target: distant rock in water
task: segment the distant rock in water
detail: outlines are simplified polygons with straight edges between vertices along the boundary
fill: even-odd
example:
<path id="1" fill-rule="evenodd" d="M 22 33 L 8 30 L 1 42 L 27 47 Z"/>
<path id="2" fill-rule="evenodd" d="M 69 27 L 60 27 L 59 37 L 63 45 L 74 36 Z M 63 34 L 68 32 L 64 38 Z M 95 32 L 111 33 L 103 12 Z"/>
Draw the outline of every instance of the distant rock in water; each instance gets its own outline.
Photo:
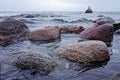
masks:
<path id="1" fill-rule="evenodd" d="M 4 46 L 10 44 L 10 43 L 14 43 L 25 40 L 26 38 L 27 40 L 30 31 L 26 25 L 24 23 L 17 20 L 8 18 L 9 19 L 2 20 L 0 23 L 0 45 Z"/>
<path id="2" fill-rule="evenodd" d="M 92 9 L 91 9 L 89 5 L 88 8 L 85 12 L 86 13 L 93 13 Z"/>

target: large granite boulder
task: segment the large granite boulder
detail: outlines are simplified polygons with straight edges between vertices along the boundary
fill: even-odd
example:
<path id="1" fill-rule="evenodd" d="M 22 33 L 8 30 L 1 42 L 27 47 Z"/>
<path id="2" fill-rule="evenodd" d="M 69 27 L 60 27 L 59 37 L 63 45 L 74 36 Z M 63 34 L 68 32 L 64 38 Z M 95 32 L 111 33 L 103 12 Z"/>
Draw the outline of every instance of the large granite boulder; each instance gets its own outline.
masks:
<path id="1" fill-rule="evenodd" d="M 108 49 L 104 42 L 100 41 L 95 41 L 97 40 L 93 41 L 95 40 L 91 41 L 89 41 L 81 42 L 73 44 L 68 44 L 70 45 L 60 47 L 54 50 L 55 53 L 61 58 L 67 59 L 72 61 L 81 62 L 89 62 L 87 63 L 92 62 L 100 62 L 109 60 L 109 54 Z"/>
<path id="2" fill-rule="evenodd" d="M 78 34 L 82 32 L 84 29 L 85 31 L 85 28 L 81 26 L 72 25 L 74 26 L 70 25 L 67 25 L 69 26 L 64 26 L 60 27 L 61 29 L 61 33 L 74 33 Z"/>
<path id="3" fill-rule="evenodd" d="M 12 65 L 16 66 L 17 68 L 24 69 L 37 69 L 42 71 L 46 73 L 48 73 L 53 70 L 54 70 L 54 69 L 57 65 L 57 64 L 51 57 L 46 54 L 38 52 L 25 52 L 27 53 L 23 53 L 19 55 L 18 54 L 18 58 L 17 56 L 12 62 Z"/>
<path id="4" fill-rule="evenodd" d="M 4 45 L 15 42 L 22 41 L 29 38 L 28 37 L 30 31 L 26 25 L 24 23 L 14 19 L 5 19 L 1 21 L 0 24 L 0 45 Z"/>
<path id="5" fill-rule="evenodd" d="M 80 33 L 80 37 L 85 39 L 96 40 L 100 40 L 106 42 L 111 42 L 113 39 L 114 28 L 113 24 L 110 23 L 105 21 L 101 21 L 97 22 L 91 27 L 85 30 Z"/>
<path id="6" fill-rule="evenodd" d="M 61 35 L 60 29 L 57 27 L 49 27 L 42 29 L 33 31 L 30 33 L 29 38 L 31 41 L 36 41 L 45 42 L 49 42 L 59 39 Z"/>

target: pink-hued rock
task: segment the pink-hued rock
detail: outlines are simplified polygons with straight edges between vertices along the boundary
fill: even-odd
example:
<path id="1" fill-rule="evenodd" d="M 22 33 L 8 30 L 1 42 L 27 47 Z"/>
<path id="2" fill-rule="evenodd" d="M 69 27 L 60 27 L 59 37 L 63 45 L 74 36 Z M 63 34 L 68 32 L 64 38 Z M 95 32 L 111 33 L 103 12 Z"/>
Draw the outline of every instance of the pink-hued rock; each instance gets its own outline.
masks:
<path id="1" fill-rule="evenodd" d="M 92 26 L 92 27 L 87 29 L 80 33 L 80 37 L 83 38 L 93 40 L 100 40 L 106 42 L 111 42 L 113 40 L 113 36 L 114 30 L 113 24 L 107 22 L 101 21 L 96 23 Z"/>
<path id="2" fill-rule="evenodd" d="M 85 28 L 81 26 L 77 26 L 73 25 L 74 26 L 70 25 L 67 25 L 69 26 L 62 26 L 61 29 L 61 33 L 74 33 L 78 34 L 82 32 L 84 29 L 85 31 Z"/>
<path id="3" fill-rule="evenodd" d="M 49 27 L 42 29 L 33 31 L 30 33 L 29 38 L 30 40 L 35 41 L 49 42 L 59 39 L 61 35 L 60 29 L 57 27 Z"/>
<path id="4" fill-rule="evenodd" d="M 27 40 L 30 31 L 26 25 L 24 23 L 14 19 L 12 19 L 8 18 L 10 19 L 5 19 L 0 22 L 0 45 L 4 45 L 5 42 L 5 45 L 7 40 L 7 43 L 11 43 L 25 40 L 26 38 Z"/>
<path id="5" fill-rule="evenodd" d="M 8 36 L 6 36 L 0 35 L 0 41 L 6 41 L 10 39 Z"/>
<path id="6" fill-rule="evenodd" d="M 90 41 L 86 41 L 77 43 L 71 44 L 64 46 L 59 47 L 53 51 L 60 57 L 61 58 L 62 58 L 73 61 L 80 62 L 96 62 L 109 60 L 109 52 L 107 47 L 105 43 L 101 41 L 92 40 Z"/>

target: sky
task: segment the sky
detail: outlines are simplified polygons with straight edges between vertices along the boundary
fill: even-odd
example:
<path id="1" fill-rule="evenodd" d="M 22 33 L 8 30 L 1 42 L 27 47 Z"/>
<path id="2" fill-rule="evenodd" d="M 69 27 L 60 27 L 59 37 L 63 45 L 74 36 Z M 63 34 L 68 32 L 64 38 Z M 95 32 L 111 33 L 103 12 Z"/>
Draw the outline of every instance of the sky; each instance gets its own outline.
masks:
<path id="1" fill-rule="evenodd" d="M 120 11 L 120 0 L 0 0 L 0 11 L 84 11 L 89 7 L 87 6 L 91 6 L 91 8 L 95 11 Z"/>

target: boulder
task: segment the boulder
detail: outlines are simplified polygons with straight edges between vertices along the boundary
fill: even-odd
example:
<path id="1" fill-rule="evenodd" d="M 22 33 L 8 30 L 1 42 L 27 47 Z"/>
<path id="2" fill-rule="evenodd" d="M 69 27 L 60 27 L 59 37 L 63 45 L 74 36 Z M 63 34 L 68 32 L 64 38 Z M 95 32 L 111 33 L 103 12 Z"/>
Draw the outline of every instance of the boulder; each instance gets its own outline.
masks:
<path id="1" fill-rule="evenodd" d="M 74 33 L 78 34 L 82 32 L 85 28 L 81 26 L 73 26 L 67 25 L 69 26 L 62 26 L 61 29 L 61 33 Z"/>
<path id="2" fill-rule="evenodd" d="M 0 22 L 0 45 L 3 45 L 7 43 L 5 42 L 10 43 L 11 43 L 26 40 L 24 39 L 28 39 L 28 36 L 30 31 L 26 25 L 24 23 L 17 20 L 8 18 L 9 19 L 5 19 Z"/>
<path id="3" fill-rule="evenodd" d="M 12 65 L 16 66 L 17 68 L 24 69 L 37 69 L 42 71 L 46 73 L 48 73 L 53 70 L 54 70 L 54 69 L 57 65 L 57 63 L 49 56 L 39 52 L 24 52 L 26 53 L 22 53 L 12 61 Z"/>
<path id="4" fill-rule="evenodd" d="M 109 54 L 108 49 L 104 42 L 100 41 L 92 40 L 94 41 L 86 41 L 72 44 L 66 45 L 68 46 L 63 46 L 56 49 L 53 51 L 61 58 L 62 58 L 73 61 L 78 62 L 86 62 L 84 63 L 88 62 L 86 63 L 95 62 L 100 62 L 109 60 L 110 56 L 109 58 Z"/>
<path id="5" fill-rule="evenodd" d="M 100 40 L 106 42 L 111 42 L 113 40 L 113 36 L 114 30 L 113 24 L 109 23 L 105 21 L 100 21 L 96 23 L 91 27 L 85 30 L 80 33 L 80 37 L 85 39 L 96 40 Z"/>
<path id="6" fill-rule="evenodd" d="M 61 35 L 60 29 L 57 27 L 49 27 L 42 29 L 33 31 L 30 33 L 29 38 L 31 41 L 36 41 L 45 42 L 49 42 L 59 39 Z"/>

